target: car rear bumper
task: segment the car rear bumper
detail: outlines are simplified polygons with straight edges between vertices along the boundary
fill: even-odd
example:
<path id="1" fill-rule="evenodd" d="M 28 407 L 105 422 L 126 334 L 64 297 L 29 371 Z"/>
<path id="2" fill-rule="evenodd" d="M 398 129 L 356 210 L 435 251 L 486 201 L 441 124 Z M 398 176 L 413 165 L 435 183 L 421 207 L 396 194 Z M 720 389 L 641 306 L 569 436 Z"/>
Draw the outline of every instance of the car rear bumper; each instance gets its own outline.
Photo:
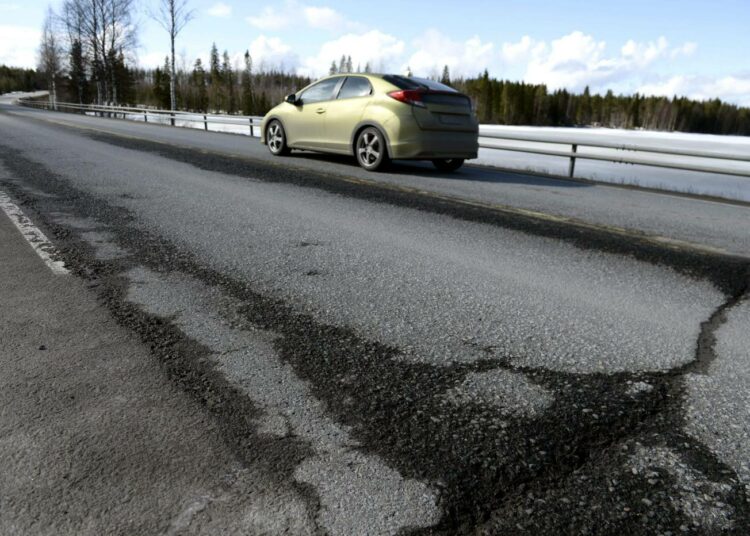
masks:
<path id="1" fill-rule="evenodd" d="M 399 139 L 391 140 L 390 150 L 392 159 L 422 159 L 453 158 L 472 159 L 477 158 L 478 148 L 478 132 L 442 131 L 435 131 L 421 130 L 413 137 L 406 139 Z"/>

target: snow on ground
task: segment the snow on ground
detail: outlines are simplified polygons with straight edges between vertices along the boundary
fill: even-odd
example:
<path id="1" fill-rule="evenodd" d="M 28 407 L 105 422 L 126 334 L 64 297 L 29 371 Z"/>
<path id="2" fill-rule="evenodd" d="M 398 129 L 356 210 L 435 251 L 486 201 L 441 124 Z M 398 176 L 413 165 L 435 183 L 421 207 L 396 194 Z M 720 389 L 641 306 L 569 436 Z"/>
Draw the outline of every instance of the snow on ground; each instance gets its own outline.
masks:
<path id="1" fill-rule="evenodd" d="M 495 132 L 505 134 L 526 136 L 537 135 L 556 140 L 575 141 L 579 143 L 578 153 L 642 158 L 659 162 L 677 162 L 700 166 L 739 170 L 750 172 L 750 162 L 740 162 L 690 157 L 662 155 L 649 153 L 585 147 L 586 142 L 647 146 L 656 148 L 688 150 L 750 156 L 750 137 L 639 131 L 593 128 L 511 127 L 487 125 L 480 128 L 482 134 Z M 605 182 L 624 183 L 665 190 L 710 195 L 746 201 L 750 201 L 750 178 L 732 176 L 581 159 L 577 159 L 575 176 Z M 480 149 L 479 158 L 473 163 L 558 175 L 567 175 L 569 160 L 565 158 L 490 149 Z M 480 138 L 481 143 L 570 151 L 570 145 L 543 143 L 519 142 Z"/>
<path id="2" fill-rule="evenodd" d="M 212 115 L 208 117 L 208 131 L 221 132 L 245 135 L 250 135 L 250 123 L 249 118 L 242 116 L 234 116 L 226 115 L 224 116 Z M 177 114 L 175 121 L 175 126 L 189 128 L 193 128 L 202 130 L 206 130 L 206 123 L 202 114 Z M 161 115 L 149 114 L 147 120 L 149 123 L 170 124 L 170 117 L 167 115 Z M 260 130 L 259 125 L 262 118 L 255 118 L 253 130 L 254 137 L 260 137 Z M 143 114 L 126 114 L 127 119 L 144 122 L 144 118 Z M 87 112 L 87 115 L 94 115 L 94 112 Z"/>
<path id="3" fill-rule="evenodd" d="M 660 148 L 714 152 L 723 154 L 750 155 L 750 137 L 691 134 L 592 128 L 514 127 L 491 125 L 482 125 L 481 134 L 496 133 L 525 136 L 536 135 L 567 142 L 574 141 L 579 144 L 578 153 L 609 155 L 613 157 L 637 157 L 659 162 L 679 162 L 708 167 L 717 167 L 750 172 L 750 162 L 738 162 L 700 158 L 586 147 L 586 142 L 613 143 L 620 145 L 639 145 Z M 575 177 L 599 181 L 626 184 L 671 191 L 708 195 L 750 202 L 750 178 L 708 173 L 666 169 L 646 166 L 577 159 Z M 547 174 L 567 176 L 569 160 L 565 158 L 483 148 L 479 152 L 479 158 L 471 163 Z M 208 131 L 250 135 L 249 119 L 238 116 L 211 116 L 208 125 Z M 480 137 L 481 143 L 570 151 L 570 145 L 501 140 Z M 176 126 L 201 129 L 205 128 L 203 116 L 198 114 L 177 115 Z M 170 118 L 166 116 L 148 115 L 148 121 L 169 124 Z M 138 121 L 145 121 L 142 114 L 128 114 L 126 118 Z M 258 118 L 252 134 L 259 138 Z"/>

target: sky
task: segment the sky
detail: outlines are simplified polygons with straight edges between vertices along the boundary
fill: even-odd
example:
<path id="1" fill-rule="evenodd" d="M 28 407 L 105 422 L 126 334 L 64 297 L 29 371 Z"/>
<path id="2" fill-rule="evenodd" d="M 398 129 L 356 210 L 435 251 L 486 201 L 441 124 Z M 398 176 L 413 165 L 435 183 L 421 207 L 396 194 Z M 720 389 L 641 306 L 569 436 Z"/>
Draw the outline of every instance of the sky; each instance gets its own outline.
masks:
<path id="1" fill-rule="evenodd" d="M 415 75 L 437 75 L 447 63 L 452 75 L 475 76 L 487 68 L 491 76 L 581 91 L 587 84 L 593 92 L 639 93 L 707 99 L 716 97 L 750 107 L 750 28 L 750 0 L 495 0 L 462 0 L 436 1 L 372 0 L 365 2 L 334 0 L 277 0 L 273 2 L 228 0 L 189 0 L 195 16 L 178 39 L 177 49 L 183 63 L 191 66 L 197 56 L 206 61 L 212 43 L 229 52 L 239 66 L 244 50 L 250 50 L 256 68 L 281 68 L 314 77 L 326 74 L 332 61 L 351 54 L 354 66 L 369 63 L 375 71 L 404 72 L 409 66 Z M 34 67 L 40 30 L 48 5 L 57 6 L 58 1 L 22 0 L 0 0 L 0 64 Z M 136 61 L 150 68 L 163 63 L 169 47 L 167 35 L 147 14 L 157 0 L 140 0 L 138 20 L 140 30 Z"/>

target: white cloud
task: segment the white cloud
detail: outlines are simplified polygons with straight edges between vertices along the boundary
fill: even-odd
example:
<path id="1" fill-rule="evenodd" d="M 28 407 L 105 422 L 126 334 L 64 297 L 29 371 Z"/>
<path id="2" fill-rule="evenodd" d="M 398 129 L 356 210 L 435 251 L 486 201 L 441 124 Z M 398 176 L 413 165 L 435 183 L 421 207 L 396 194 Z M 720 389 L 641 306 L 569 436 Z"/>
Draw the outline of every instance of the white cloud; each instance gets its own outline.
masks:
<path id="1" fill-rule="evenodd" d="M 250 44 L 249 51 L 253 59 L 254 66 L 256 71 L 261 71 L 273 69 L 277 69 L 289 71 L 297 70 L 299 66 L 299 58 L 297 54 L 293 52 L 290 46 L 285 43 L 278 37 L 268 37 L 264 35 L 260 35 Z"/>
<path id="2" fill-rule="evenodd" d="M 516 63 L 527 60 L 531 54 L 534 47 L 539 46 L 540 45 L 529 36 L 523 36 L 520 41 L 513 43 L 509 43 L 507 42 L 502 45 L 501 52 L 503 60 L 509 63 Z"/>
<path id="3" fill-rule="evenodd" d="M 698 47 L 697 43 L 691 42 L 686 42 L 681 46 L 676 48 L 671 51 L 671 57 L 676 58 L 680 56 L 692 56 L 696 52 Z"/>
<path id="4" fill-rule="evenodd" d="M 567 88 L 581 91 L 586 84 L 596 89 L 603 89 L 607 86 L 629 78 L 637 80 L 648 75 L 650 66 L 661 59 L 674 59 L 680 56 L 694 53 L 697 46 L 693 43 L 686 43 L 677 47 L 672 47 L 664 36 L 655 41 L 643 43 L 630 40 L 623 45 L 618 54 L 607 54 L 606 42 L 598 41 L 589 35 L 576 31 L 548 43 L 541 42 L 528 47 L 529 51 L 524 79 L 532 83 L 544 83 L 553 88 Z M 517 53 L 516 58 L 524 59 Z"/>
<path id="5" fill-rule="evenodd" d="M 340 30 L 349 24 L 342 14 L 335 10 L 328 7 L 321 7 L 309 6 L 304 8 L 305 20 L 310 27 L 331 31 Z"/>
<path id="6" fill-rule="evenodd" d="M 222 2 L 218 2 L 209 8 L 207 12 L 210 16 L 217 17 L 229 17 L 232 13 L 232 7 L 227 4 Z"/>
<path id="7" fill-rule="evenodd" d="M 405 46 L 404 42 L 391 35 L 376 30 L 372 30 L 367 32 L 359 34 L 349 33 L 322 45 L 317 55 L 306 58 L 300 70 L 301 74 L 316 77 L 327 73 L 332 61 L 339 62 L 342 55 L 351 56 L 354 68 L 359 64 L 362 68 L 369 62 L 373 71 L 385 71 L 402 59 Z"/>
<path id="8" fill-rule="evenodd" d="M 246 20 L 253 26 L 259 29 L 269 31 L 283 29 L 291 24 L 292 20 L 288 13 L 281 11 L 274 7 L 266 6 L 258 16 L 249 16 Z"/>
<path id="9" fill-rule="evenodd" d="M 452 40 L 437 30 L 430 29 L 413 41 L 413 48 L 418 51 L 410 56 L 402 66 L 403 71 L 408 65 L 415 75 L 428 76 L 439 75 L 445 65 L 448 65 L 452 76 L 474 76 L 485 69 L 494 67 L 495 46 L 492 42 L 484 43 L 477 35 L 463 42 Z"/>
<path id="10" fill-rule="evenodd" d="M 160 52 L 149 52 L 145 54 L 138 56 L 138 65 L 146 68 L 153 69 L 157 67 L 163 67 L 165 63 L 165 59 L 170 53 L 166 51 L 162 51 Z"/>
<path id="11" fill-rule="evenodd" d="M 266 6 L 258 15 L 246 17 L 249 24 L 257 28 L 266 31 L 275 31 L 300 26 L 304 26 L 314 29 L 319 29 L 332 32 L 345 31 L 363 31 L 365 26 L 349 20 L 337 11 L 329 7 L 307 5 L 294 0 L 288 0 L 279 6 Z"/>
<path id="12" fill-rule="evenodd" d="M 699 100 L 705 100 L 717 98 L 744 106 L 750 106 L 750 74 L 724 76 L 718 79 L 703 76 L 679 75 L 670 77 L 662 80 L 641 85 L 638 89 L 640 93 L 648 95 L 659 95 L 668 97 L 683 96 Z"/>
<path id="13" fill-rule="evenodd" d="M 0 25 L 0 64 L 17 67 L 32 68 L 36 67 L 37 61 L 37 50 L 40 42 L 41 32 L 39 29 L 30 27 L 6 25 Z"/>

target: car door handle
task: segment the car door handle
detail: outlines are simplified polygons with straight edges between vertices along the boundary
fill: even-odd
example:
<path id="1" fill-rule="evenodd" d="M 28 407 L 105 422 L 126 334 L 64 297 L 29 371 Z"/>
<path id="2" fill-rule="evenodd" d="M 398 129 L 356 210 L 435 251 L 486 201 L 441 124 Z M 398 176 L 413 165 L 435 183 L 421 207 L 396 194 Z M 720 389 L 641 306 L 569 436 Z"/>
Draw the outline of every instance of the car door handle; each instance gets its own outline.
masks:
<path id="1" fill-rule="evenodd" d="M 325 113 L 326 110 L 322 108 L 320 108 L 316 110 L 317 115 L 318 114 L 322 114 Z"/>

